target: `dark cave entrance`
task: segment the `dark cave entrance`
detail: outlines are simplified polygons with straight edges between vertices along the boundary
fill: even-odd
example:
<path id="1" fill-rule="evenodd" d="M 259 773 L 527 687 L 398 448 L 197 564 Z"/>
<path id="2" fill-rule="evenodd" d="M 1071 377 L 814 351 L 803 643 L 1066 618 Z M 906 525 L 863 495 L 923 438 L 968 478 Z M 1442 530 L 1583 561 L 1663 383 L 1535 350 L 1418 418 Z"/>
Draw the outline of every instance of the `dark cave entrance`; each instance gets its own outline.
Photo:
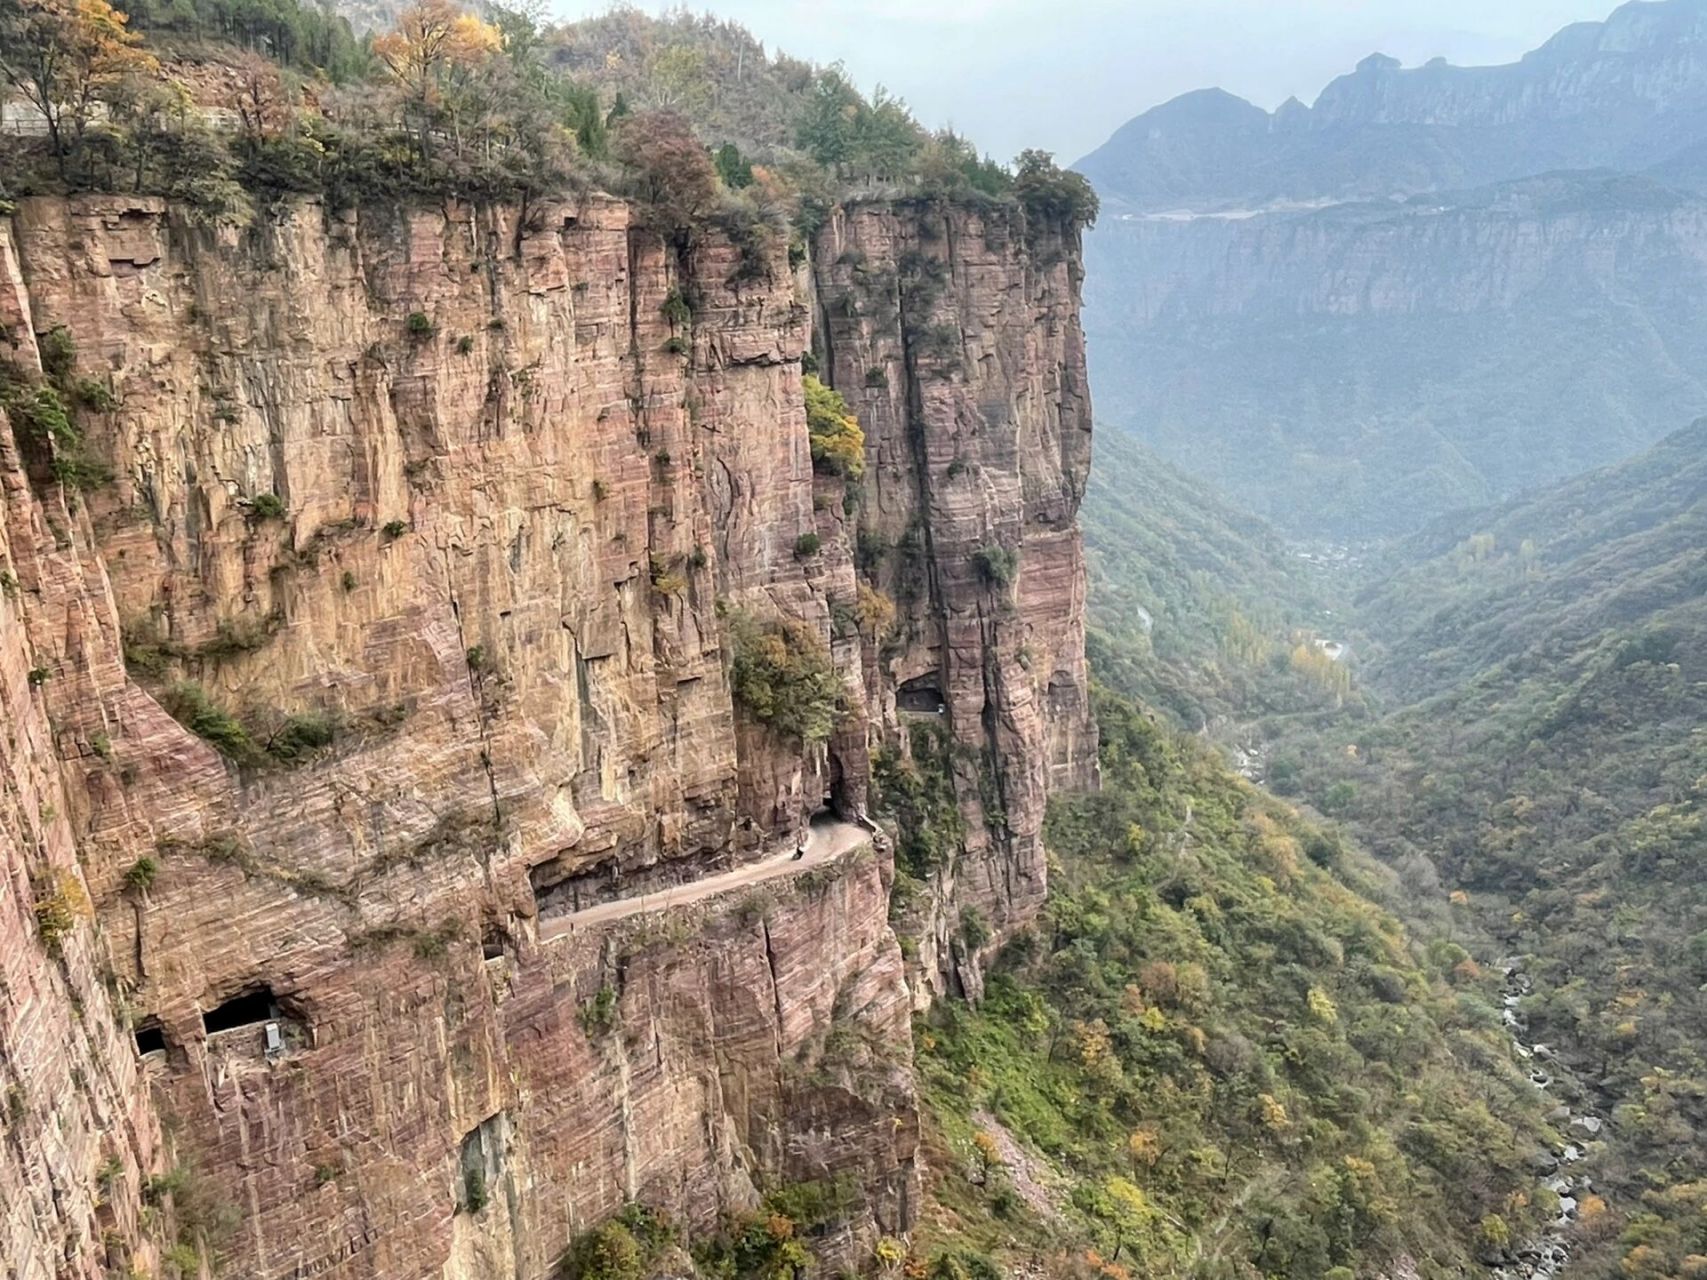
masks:
<path id="1" fill-rule="evenodd" d="M 843 819 L 855 809 L 848 788 L 846 774 L 840 756 L 833 751 L 828 756 L 825 789 L 818 804 L 810 814 L 809 824 L 814 825 Z"/>
<path id="2" fill-rule="evenodd" d="M 136 1050 L 141 1058 L 157 1053 L 164 1054 L 168 1048 L 163 1026 L 157 1019 L 148 1019 L 136 1027 L 134 1034 Z"/>
<path id="3" fill-rule="evenodd" d="M 939 672 L 931 672 L 906 681 L 899 686 L 896 693 L 896 706 L 900 712 L 918 715 L 941 715 L 946 713 L 946 704 L 941 691 L 941 681 Z"/>
<path id="4" fill-rule="evenodd" d="M 261 986 L 243 991 L 203 1014 L 204 1030 L 210 1035 L 262 1024 L 280 1017 L 279 1007 L 269 987 Z"/>

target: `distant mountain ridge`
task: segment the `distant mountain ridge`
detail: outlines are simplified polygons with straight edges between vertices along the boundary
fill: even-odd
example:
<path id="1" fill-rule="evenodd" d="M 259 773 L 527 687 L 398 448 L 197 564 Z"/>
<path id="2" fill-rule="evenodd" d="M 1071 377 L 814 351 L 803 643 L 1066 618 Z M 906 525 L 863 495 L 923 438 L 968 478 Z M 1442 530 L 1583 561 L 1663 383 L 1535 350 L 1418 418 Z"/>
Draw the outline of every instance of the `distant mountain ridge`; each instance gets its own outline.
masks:
<path id="1" fill-rule="evenodd" d="M 1133 219 L 1108 223 L 1090 238 L 1086 299 L 1093 374 L 1102 412 L 1179 466 L 1218 483 L 1246 507 L 1303 535 L 1360 538 L 1405 531 L 1431 515 L 1488 502 L 1628 455 L 1651 443 L 1658 431 L 1707 412 L 1707 199 L 1632 174 L 1565 172 L 1464 192 L 1248 218 Z"/>
<path id="2" fill-rule="evenodd" d="M 1411 70 L 1377 54 L 1328 86 L 1311 108 L 1293 101 L 1270 114 L 1217 89 L 1188 94 L 1132 120 L 1079 166 L 1097 185 L 1106 212 L 1087 242 L 1086 326 L 1100 415 L 1294 535 L 1358 541 L 1408 532 L 1446 511 L 1485 504 L 1633 454 L 1707 407 L 1707 0 L 1636 0 L 1601 22 L 1570 26 L 1516 64 L 1460 69 L 1438 60 Z"/>
<path id="3" fill-rule="evenodd" d="M 1242 203 L 1378 198 L 1450 187 L 1478 186 L 1562 168 L 1646 169 L 1663 165 L 1707 130 L 1707 0 L 1632 0 L 1603 21 L 1571 25 L 1515 64 L 1461 68 L 1438 58 L 1416 69 L 1375 53 L 1326 87 L 1312 107 L 1291 99 L 1271 114 L 1219 88 L 1189 93 L 1139 115 L 1077 164 L 1114 207 L 1141 210 L 1220 208 Z"/>

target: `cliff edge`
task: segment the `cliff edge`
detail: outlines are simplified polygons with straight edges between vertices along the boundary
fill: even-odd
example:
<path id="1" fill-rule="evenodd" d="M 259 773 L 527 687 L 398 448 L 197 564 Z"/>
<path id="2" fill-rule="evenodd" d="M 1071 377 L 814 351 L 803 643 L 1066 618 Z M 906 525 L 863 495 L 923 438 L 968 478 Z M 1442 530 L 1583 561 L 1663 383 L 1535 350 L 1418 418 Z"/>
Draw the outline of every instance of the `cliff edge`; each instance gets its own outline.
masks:
<path id="1" fill-rule="evenodd" d="M 919 1193 L 909 1013 L 938 993 L 978 994 L 980 955 L 1034 915 L 1047 889 L 1040 820 L 1051 789 L 1095 785 L 1095 739 L 1083 659 L 1084 582 L 1076 518 L 1090 451 L 1077 226 L 1032 220 L 1017 206 L 881 200 L 839 208 L 801 253 L 704 234 L 683 247 L 651 234 L 625 202 L 594 194 L 572 204 L 337 213 L 304 199 L 243 230 L 207 228 L 170 203 L 144 197 L 31 198 L 0 223 L 0 315 L 14 386 L 0 432 L 0 694 L 7 704 L 4 909 L 24 946 L 8 950 L 0 1019 L 10 1136 L 0 1163 L 6 1256 L 64 1275 L 200 1252 L 234 1275 L 543 1276 L 575 1235 L 634 1201 L 706 1227 L 786 1185 L 836 1189 L 816 1253 L 846 1263 L 910 1225 Z M 884 832 L 764 884 L 673 904 L 670 888 L 789 853 L 823 820 L 869 821 L 875 758 L 894 777 L 926 775 L 956 817 L 951 857 L 898 868 Z M 814 470 L 802 374 L 814 361 L 865 426 L 865 477 Z M 819 660 L 833 673 L 833 727 L 803 731 L 752 691 Z M 581 914 L 641 894 L 657 909 Z"/>

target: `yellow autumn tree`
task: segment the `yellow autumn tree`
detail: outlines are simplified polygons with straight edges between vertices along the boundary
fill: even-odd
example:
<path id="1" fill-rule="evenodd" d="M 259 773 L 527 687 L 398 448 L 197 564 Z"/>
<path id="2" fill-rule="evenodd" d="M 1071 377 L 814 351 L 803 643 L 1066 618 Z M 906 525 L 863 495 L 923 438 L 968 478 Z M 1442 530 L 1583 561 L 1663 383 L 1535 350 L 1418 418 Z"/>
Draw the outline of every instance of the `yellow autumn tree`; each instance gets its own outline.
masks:
<path id="1" fill-rule="evenodd" d="M 1329 994 L 1319 988 L 1312 988 L 1307 992 L 1306 1003 L 1312 1020 L 1324 1025 L 1331 1026 L 1338 1021 L 1338 1013 L 1337 1006 Z"/>
<path id="2" fill-rule="evenodd" d="M 447 108 L 453 137 L 459 137 L 456 77 L 486 62 L 503 47 L 498 29 L 449 0 L 418 0 L 399 15 L 395 29 L 374 39 L 373 50 L 405 92 L 423 156 L 429 153 L 431 130 L 440 111 Z"/>
<path id="3" fill-rule="evenodd" d="M 1342 699 L 1351 692 L 1351 673 L 1342 662 L 1336 660 L 1327 649 L 1312 639 L 1304 638 L 1298 641 L 1290 654 L 1289 663 L 1291 670 L 1337 700 Z"/>
<path id="4" fill-rule="evenodd" d="M 879 1274 L 885 1277 L 891 1277 L 897 1274 L 906 1259 L 907 1254 L 906 1247 L 892 1237 L 884 1236 L 877 1241 L 873 1251 Z"/>
<path id="5" fill-rule="evenodd" d="M 887 637 L 895 623 L 897 612 L 895 603 L 885 594 L 862 581 L 857 586 L 856 607 L 862 631 L 874 639 L 881 641 Z"/>
<path id="6" fill-rule="evenodd" d="M 1127 1145 L 1129 1155 L 1133 1163 L 1135 1174 L 1139 1166 L 1146 1168 L 1154 1167 L 1161 1155 L 1161 1138 L 1153 1127 L 1145 1126 L 1133 1130 L 1129 1135 Z"/>
<path id="7" fill-rule="evenodd" d="M 123 78 L 155 69 L 157 61 L 140 47 L 141 37 L 130 29 L 128 15 L 103 0 L 0 0 L 0 77 L 42 115 L 62 175 L 66 172 L 68 156 L 81 148 L 85 133 L 97 107 Z"/>
<path id="8" fill-rule="evenodd" d="M 809 373 L 803 379 L 811 452 L 815 469 L 854 481 L 863 474 L 865 437 L 863 430 L 841 394 Z"/>
<path id="9" fill-rule="evenodd" d="M 1160 1242 L 1157 1237 L 1162 1218 L 1141 1188 L 1122 1176 L 1111 1176 L 1104 1181 L 1097 1212 L 1112 1233 L 1114 1245 L 1109 1261 L 1118 1261 L 1123 1252 L 1130 1252 L 1141 1260 Z"/>

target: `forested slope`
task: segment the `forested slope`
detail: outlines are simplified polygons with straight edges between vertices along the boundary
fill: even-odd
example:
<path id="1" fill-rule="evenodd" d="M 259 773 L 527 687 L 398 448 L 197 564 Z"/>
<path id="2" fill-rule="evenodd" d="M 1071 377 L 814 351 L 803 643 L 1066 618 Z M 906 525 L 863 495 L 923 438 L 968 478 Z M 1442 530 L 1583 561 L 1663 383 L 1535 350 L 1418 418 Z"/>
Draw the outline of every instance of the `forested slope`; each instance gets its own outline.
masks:
<path id="1" fill-rule="evenodd" d="M 1614 1109 L 1598 1165 L 1616 1210 L 1591 1240 L 1631 1276 L 1691 1274 L 1707 1251 L 1700 1227 L 1707 1163 L 1707 882 L 1707 428 L 1698 422 L 1641 456 L 1473 517 L 1440 525 L 1402 549 L 1360 603 L 1360 620 L 1378 645 L 1366 671 L 1387 712 L 1327 731 L 1293 735 L 1279 747 L 1286 770 L 1301 769 L 1303 790 L 1427 892 L 1432 867 L 1442 877 L 1435 891 L 1530 961 L 1539 988 L 1523 1009 L 1538 1039 L 1552 1045 Z"/>
<path id="2" fill-rule="evenodd" d="M 1287 544 L 1275 528 L 1233 506 L 1210 487 L 1175 468 L 1122 432 L 1101 432 L 1082 514 L 1089 567 L 1091 625 L 1088 637 L 1102 680 L 1166 712 L 1187 729 L 1280 711 L 1318 707 L 1343 691 L 1331 665 L 1310 657 L 1314 637 L 1332 635 L 1337 624 L 1335 579 L 1318 554 Z"/>
<path id="3" fill-rule="evenodd" d="M 1215 752 L 1158 724 L 1133 703 L 1107 693 L 1101 699 L 1103 794 L 1056 801 L 1047 830 L 1055 863 L 1051 901 L 1038 927 L 1005 949 L 981 1006 L 941 1005 L 916 1034 L 924 1095 L 941 1129 L 928 1137 L 935 1205 L 923 1230 L 1055 1274 L 1234 1277 L 1261 1275 L 1306 1280 L 1399 1274 L 1409 1258 L 1424 1276 L 1466 1275 L 1556 1211 L 1531 1170 L 1559 1141 L 1542 1118 L 1540 1096 L 1514 1066 L 1497 1010 L 1499 986 L 1447 938 L 1425 943 L 1368 901 L 1379 877 L 1337 838 L 1231 774 Z M 1094 1253 L 1061 1258 L 1087 1238 Z"/>

